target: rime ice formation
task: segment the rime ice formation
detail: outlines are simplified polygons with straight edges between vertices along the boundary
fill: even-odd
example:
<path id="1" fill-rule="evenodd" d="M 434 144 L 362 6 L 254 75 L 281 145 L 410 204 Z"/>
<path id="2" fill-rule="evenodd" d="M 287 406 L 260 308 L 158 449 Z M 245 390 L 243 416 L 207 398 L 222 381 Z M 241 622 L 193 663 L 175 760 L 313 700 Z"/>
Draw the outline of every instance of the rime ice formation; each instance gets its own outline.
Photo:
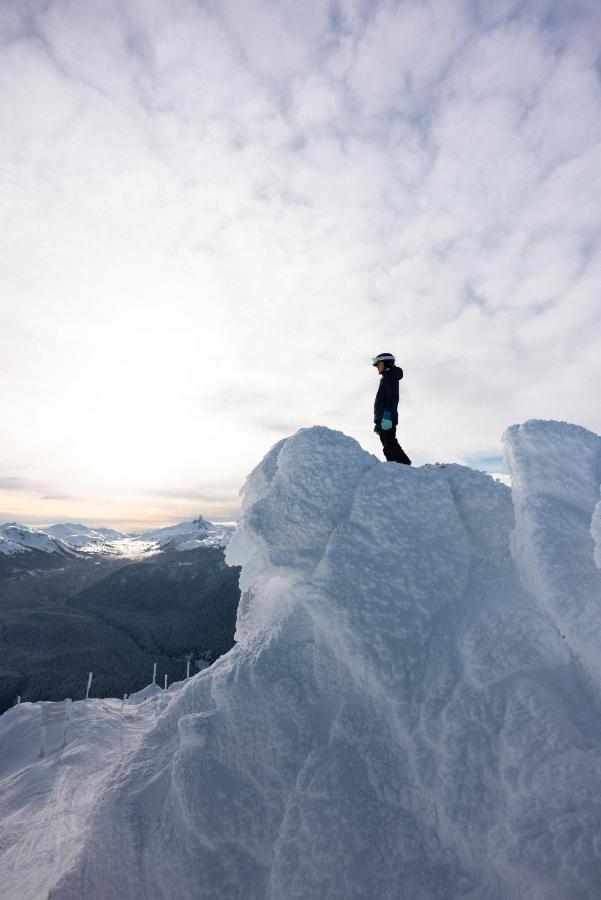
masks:
<path id="1" fill-rule="evenodd" d="M 597 566 L 601 569 L 601 499 L 596 505 L 591 524 L 591 534 L 595 543 L 595 561 Z"/>
<path id="2" fill-rule="evenodd" d="M 565 638 L 568 647 L 591 680 L 591 684 L 601 700 L 601 574 L 595 564 L 591 522 L 599 495 L 601 476 L 601 438 L 587 430 L 566 423 L 534 421 L 508 429 L 505 436 L 506 458 L 514 476 L 512 484 L 517 526 L 514 544 L 515 554 L 523 577 L 542 610 Z"/>
<path id="3" fill-rule="evenodd" d="M 485 474 L 455 465 L 421 470 L 380 462 L 348 437 L 324 428 L 307 428 L 275 446 L 250 476 L 243 494 L 243 517 L 226 553 L 229 562 L 242 567 L 236 647 L 207 670 L 159 696 L 126 707 L 120 730 L 110 701 L 75 705 L 73 735 L 61 758 L 19 762 L 16 736 L 31 728 L 37 705 L 15 708 L 0 718 L 0 744 L 10 736 L 10 772 L 0 767 L 1 895 L 9 898 L 44 897 L 50 889 L 53 900 L 141 898 L 406 900 L 590 900 L 601 882 L 601 678 L 595 646 L 601 620 L 601 573 L 592 560 L 598 526 L 601 438 L 565 423 L 530 422 L 506 432 L 506 446 L 515 494 Z M 94 728 L 102 738 L 94 769 Z"/>

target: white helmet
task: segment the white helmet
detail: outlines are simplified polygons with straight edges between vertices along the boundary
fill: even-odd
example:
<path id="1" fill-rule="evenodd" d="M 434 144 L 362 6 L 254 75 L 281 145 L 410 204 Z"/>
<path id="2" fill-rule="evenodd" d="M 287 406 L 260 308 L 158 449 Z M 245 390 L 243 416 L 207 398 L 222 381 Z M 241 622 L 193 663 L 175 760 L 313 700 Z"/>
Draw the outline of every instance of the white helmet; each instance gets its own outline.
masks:
<path id="1" fill-rule="evenodd" d="M 383 362 L 387 364 L 394 365 L 395 361 L 394 355 L 390 353 L 381 353 L 372 359 L 372 365 L 375 366 L 380 362 Z"/>

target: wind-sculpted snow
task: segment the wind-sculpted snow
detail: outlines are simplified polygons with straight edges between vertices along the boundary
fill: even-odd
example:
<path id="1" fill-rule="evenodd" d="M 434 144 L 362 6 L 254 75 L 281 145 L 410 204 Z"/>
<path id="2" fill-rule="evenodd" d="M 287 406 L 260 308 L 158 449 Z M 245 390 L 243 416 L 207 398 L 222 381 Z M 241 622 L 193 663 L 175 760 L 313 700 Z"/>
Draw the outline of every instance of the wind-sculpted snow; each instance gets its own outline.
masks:
<path id="1" fill-rule="evenodd" d="M 601 622 L 600 571 L 594 567 L 590 517 L 598 495 L 599 437 L 562 423 L 528 423 L 507 433 L 507 454 L 516 491 L 515 519 L 511 491 L 485 474 L 455 465 L 422 469 L 382 463 L 349 438 L 323 428 L 305 429 L 275 446 L 247 480 L 240 524 L 226 551 L 229 563 L 242 566 L 237 646 L 206 671 L 159 698 L 136 706 L 137 715 L 148 717 L 147 731 L 105 778 L 78 860 L 53 888 L 52 900 L 170 897 L 260 900 L 453 900 L 584 900 L 597 896 L 601 872 L 601 717 L 592 637 Z"/>
<path id="2" fill-rule="evenodd" d="M 595 561 L 597 566 L 601 569 L 601 500 L 596 504 L 591 525 L 591 534 L 595 543 Z"/>
<path id="3" fill-rule="evenodd" d="M 601 573 L 595 564 L 595 548 L 591 533 L 591 522 L 599 496 L 601 477 L 601 438 L 586 430 L 566 423 L 534 421 L 508 429 L 505 438 L 507 461 L 511 469 L 514 505 L 516 510 L 517 526 L 514 544 L 515 556 L 526 583 L 547 615 L 564 637 L 568 646 L 588 675 L 601 702 Z"/>

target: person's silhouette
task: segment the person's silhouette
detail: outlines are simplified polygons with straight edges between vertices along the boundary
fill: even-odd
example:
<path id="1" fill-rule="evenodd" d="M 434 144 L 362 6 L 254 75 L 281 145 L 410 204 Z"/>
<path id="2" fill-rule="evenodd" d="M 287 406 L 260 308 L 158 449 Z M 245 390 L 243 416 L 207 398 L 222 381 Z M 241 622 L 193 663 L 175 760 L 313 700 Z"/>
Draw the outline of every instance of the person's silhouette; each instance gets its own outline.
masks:
<path id="1" fill-rule="evenodd" d="M 396 435 L 398 420 L 399 382 L 403 376 L 403 370 L 395 364 L 395 356 L 390 353 L 381 353 L 372 360 L 373 366 L 377 368 L 381 378 L 374 405 L 374 431 L 379 435 L 383 448 L 384 455 L 387 461 L 411 465 L 411 461 L 398 442 Z"/>

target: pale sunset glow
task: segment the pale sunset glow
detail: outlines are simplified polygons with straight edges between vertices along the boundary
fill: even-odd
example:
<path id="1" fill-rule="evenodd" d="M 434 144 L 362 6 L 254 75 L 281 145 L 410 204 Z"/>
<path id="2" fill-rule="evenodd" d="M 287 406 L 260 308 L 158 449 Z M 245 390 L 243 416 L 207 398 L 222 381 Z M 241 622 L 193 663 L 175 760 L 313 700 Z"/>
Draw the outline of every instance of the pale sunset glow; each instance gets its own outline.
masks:
<path id="1" fill-rule="evenodd" d="M 533 418 L 568 419 L 600 432 L 601 124 L 601 8 L 595 2 L 386 2 L 133 0 L 9 0 L 0 6 L 0 161 L 2 172 L 0 279 L 0 522 L 82 521 L 135 529 L 197 515 L 234 520 L 244 477 L 274 442 L 304 426 L 323 424 L 356 437 L 365 449 L 380 454 L 379 440 L 372 432 L 372 403 L 378 380 L 369 359 L 391 350 L 406 373 L 400 385 L 399 438 L 415 462 L 458 461 L 499 472 L 500 436 L 507 425 Z"/>

